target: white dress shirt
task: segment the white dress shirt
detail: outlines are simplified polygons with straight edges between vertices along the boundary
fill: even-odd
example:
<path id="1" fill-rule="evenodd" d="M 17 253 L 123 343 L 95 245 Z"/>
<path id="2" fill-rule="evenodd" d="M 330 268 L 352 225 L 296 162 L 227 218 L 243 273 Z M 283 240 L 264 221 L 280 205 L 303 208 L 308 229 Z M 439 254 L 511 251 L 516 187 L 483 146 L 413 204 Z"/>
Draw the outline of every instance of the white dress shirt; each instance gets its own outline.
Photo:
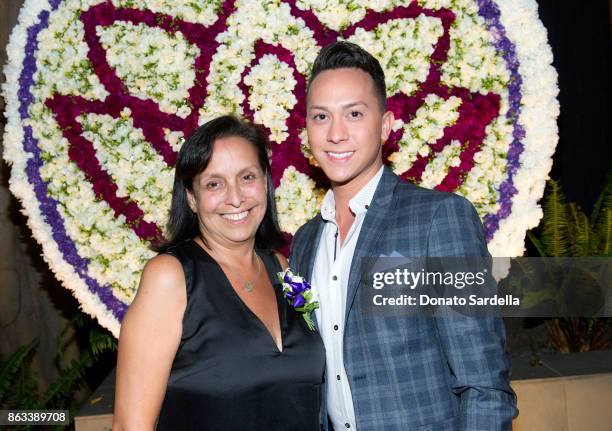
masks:
<path id="1" fill-rule="evenodd" d="M 335 199 L 331 188 L 322 201 L 321 213 L 324 223 L 323 231 L 318 246 L 314 264 L 311 284 L 319 296 L 320 308 L 314 311 L 326 351 L 327 410 L 335 430 L 356 430 L 355 416 L 350 387 L 343 362 L 343 344 L 347 291 L 350 269 L 356 245 L 366 213 L 383 173 L 382 166 L 375 176 L 349 202 L 349 207 L 356 217 L 341 246 L 340 244 L 339 231 L 335 216 Z"/>

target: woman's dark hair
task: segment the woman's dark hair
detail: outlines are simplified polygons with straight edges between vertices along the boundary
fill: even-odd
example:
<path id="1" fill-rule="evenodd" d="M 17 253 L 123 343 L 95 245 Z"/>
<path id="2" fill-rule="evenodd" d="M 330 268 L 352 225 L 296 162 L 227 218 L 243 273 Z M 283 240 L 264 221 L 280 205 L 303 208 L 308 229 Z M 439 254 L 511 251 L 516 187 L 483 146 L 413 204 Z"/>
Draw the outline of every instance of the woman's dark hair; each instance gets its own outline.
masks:
<path id="1" fill-rule="evenodd" d="M 262 221 L 256 233 L 255 244 L 257 248 L 273 250 L 285 244 L 285 240 L 278 224 L 274 195 L 274 188 L 268 156 L 269 144 L 262 131 L 257 126 L 230 115 L 225 115 L 212 120 L 197 128 L 186 140 L 180 150 L 176 166 L 171 205 L 166 231 L 167 241 L 155 247 L 156 251 L 163 253 L 173 246 L 183 241 L 192 239 L 200 235 L 199 226 L 197 216 L 189 206 L 187 198 L 187 191 L 193 192 L 193 181 L 198 174 L 205 170 L 213 154 L 214 143 L 219 139 L 231 137 L 240 137 L 251 143 L 256 150 L 259 163 L 266 177 L 267 187 L 267 208 Z"/>
<path id="2" fill-rule="evenodd" d="M 382 112 L 386 112 L 386 88 L 384 72 L 378 60 L 362 48 L 356 44 L 344 41 L 339 41 L 326 46 L 322 49 L 317 56 L 313 65 L 308 83 L 307 94 L 313 82 L 317 75 L 327 70 L 332 70 L 344 68 L 357 68 L 368 74 L 373 80 L 375 86 L 375 90 L 381 106 Z"/>

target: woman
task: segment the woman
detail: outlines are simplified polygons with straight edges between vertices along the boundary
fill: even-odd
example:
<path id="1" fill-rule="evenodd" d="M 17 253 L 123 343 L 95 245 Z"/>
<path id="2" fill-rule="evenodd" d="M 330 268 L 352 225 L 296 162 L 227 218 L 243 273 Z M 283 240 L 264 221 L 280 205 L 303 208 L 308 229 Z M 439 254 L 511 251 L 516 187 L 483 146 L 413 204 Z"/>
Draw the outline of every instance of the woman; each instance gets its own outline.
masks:
<path id="1" fill-rule="evenodd" d="M 178 156 L 168 229 L 169 241 L 145 267 L 137 294 L 122 323 L 118 357 L 115 408 L 113 430 L 151 430 L 155 428 L 173 430 L 319 430 L 319 391 L 324 369 L 324 348 L 318 334 L 307 329 L 303 319 L 284 299 L 274 275 L 287 265 L 286 260 L 272 251 L 284 241 L 275 216 L 274 192 L 267 155 L 267 142 L 258 129 L 231 116 L 224 116 L 204 124 L 187 139 Z"/>

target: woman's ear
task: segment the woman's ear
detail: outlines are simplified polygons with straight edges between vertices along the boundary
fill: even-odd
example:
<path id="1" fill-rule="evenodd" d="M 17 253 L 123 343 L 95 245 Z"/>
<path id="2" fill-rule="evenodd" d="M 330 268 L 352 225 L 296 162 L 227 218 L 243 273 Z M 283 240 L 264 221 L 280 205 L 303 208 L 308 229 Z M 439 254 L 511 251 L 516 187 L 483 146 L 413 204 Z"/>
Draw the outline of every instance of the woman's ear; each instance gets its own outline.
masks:
<path id="1" fill-rule="evenodd" d="M 194 193 L 192 191 L 188 190 L 186 190 L 187 200 L 189 206 L 192 211 L 192 212 L 197 213 L 197 205 Z"/>

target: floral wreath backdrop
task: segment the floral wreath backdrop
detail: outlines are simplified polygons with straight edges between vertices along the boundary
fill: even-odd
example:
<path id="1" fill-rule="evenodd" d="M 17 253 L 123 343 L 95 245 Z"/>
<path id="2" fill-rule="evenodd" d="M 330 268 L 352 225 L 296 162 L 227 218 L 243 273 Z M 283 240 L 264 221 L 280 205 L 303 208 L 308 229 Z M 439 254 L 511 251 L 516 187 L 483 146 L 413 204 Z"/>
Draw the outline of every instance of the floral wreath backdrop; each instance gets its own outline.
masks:
<path id="1" fill-rule="evenodd" d="M 3 89 L 7 104 L 4 158 L 12 165 L 10 188 L 21 201 L 31 228 L 56 276 L 73 292 L 84 308 L 117 336 L 121 320 L 135 292 L 143 264 L 154 255 L 148 246 L 163 236 L 177 153 L 184 138 L 202 122 L 232 111 L 264 126 L 272 143 L 272 166 L 281 228 L 290 235 L 317 212 L 327 183 L 309 153 L 305 126 L 305 88 L 309 69 L 321 47 L 338 39 L 358 43 L 378 58 L 385 70 L 389 96 L 388 105 L 397 117 L 390 140 L 384 147 L 385 162 L 401 177 L 426 187 L 459 193 L 473 202 L 483 220 L 491 254 L 512 257 L 523 253 L 525 231 L 539 223 L 542 213 L 537 203 L 542 194 L 557 139 L 557 77 L 535 0 L 260 0 L 26 0 L 8 47 L 7 82 Z"/>

